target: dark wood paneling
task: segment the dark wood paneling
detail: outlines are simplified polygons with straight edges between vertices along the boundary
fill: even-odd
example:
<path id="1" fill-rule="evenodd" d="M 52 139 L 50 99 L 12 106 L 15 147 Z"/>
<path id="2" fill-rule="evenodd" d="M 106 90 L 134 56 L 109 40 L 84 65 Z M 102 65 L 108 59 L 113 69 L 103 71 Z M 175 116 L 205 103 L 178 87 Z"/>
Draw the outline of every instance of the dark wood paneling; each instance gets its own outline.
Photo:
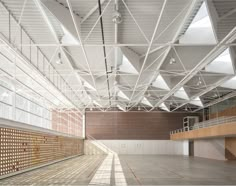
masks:
<path id="1" fill-rule="evenodd" d="M 169 132 L 178 128 L 182 128 L 182 121 L 184 117 L 191 114 L 183 113 L 177 113 L 155 112 L 93 112 L 95 111 L 89 112 L 89 110 L 86 114 L 86 135 L 90 135 L 96 139 L 164 139 L 169 139 Z"/>

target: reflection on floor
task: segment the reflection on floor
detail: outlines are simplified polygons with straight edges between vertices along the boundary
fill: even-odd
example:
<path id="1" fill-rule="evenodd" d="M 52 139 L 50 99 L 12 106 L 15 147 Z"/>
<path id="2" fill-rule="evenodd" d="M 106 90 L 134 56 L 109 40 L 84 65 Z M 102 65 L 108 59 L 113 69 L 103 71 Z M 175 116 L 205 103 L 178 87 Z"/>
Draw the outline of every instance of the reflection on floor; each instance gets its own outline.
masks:
<path id="1" fill-rule="evenodd" d="M 191 158 L 179 156 L 151 155 L 122 155 L 110 154 L 106 156 L 98 155 L 82 156 L 68 160 L 49 166 L 25 173 L 5 179 L 0 181 L 0 185 L 127 185 L 188 185 L 236 185 L 236 178 L 235 174 L 236 170 L 236 162 L 227 162 L 210 160 L 198 158 Z"/>
<path id="2" fill-rule="evenodd" d="M 128 155 L 119 156 L 128 185 L 236 185 L 236 162 L 230 162 L 204 159 L 202 158 L 196 158 L 180 156 L 152 155 L 143 155 L 138 156 Z"/>
<path id="3" fill-rule="evenodd" d="M 94 176 L 89 184 L 90 185 L 110 185 L 123 186 L 127 186 L 126 180 L 124 175 L 123 171 L 118 155 L 114 152 L 110 152 L 105 159 L 100 167 L 99 167 Z"/>
<path id="4" fill-rule="evenodd" d="M 113 155 L 111 154 L 109 154 L 105 159 L 100 167 L 99 167 L 94 176 L 89 184 L 90 185 L 110 185 L 111 183 L 111 175 L 113 160 Z"/>

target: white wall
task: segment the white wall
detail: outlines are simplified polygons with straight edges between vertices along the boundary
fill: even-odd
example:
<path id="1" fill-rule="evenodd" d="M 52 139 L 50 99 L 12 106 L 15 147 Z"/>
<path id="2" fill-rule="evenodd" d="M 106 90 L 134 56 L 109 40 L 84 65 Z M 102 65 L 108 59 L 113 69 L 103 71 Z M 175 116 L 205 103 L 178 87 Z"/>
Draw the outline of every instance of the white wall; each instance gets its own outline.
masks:
<path id="1" fill-rule="evenodd" d="M 103 150 L 99 149 L 100 144 L 104 145 L 113 151 L 119 154 L 162 154 L 179 155 L 183 155 L 184 153 L 183 141 L 160 140 L 95 140 L 98 142 L 91 143 L 91 141 L 89 140 L 85 140 L 85 154 L 100 154 L 104 153 L 104 147 Z"/>
<path id="2" fill-rule="evenodd" d="M 118 154 L 138 154 L 142 155 L 147 154 L 161 154 L 180 155 L 184 155 L 189 156 L 189 141 L 187 140 L 182 141 L 160 140 L 94 140 L 96 141 L 90 140 L 85 140 L 84 147 L 84 153 L 89 155 L 100 154 L 107 154 L 110 149 Z M 220 139 L 214 139 L 194 140 L 194 156 L 212 159 L 221 160 L 225 160 L 225 142 L 224 138 Z"/>
<path id="3" fill-rule="evenodd" d="M 183 142 L 183 155 L 189 156 L 189 140 L 185 140 L 181 142 Z"/>
<path id="4" fill-rule="evenodd" d="M 206 158 L 220 160 L 225 160 L 225 139 L 223 138 L 219 139 L 210 139 L 198 140 L 194 140 L 194 156 Z"/>

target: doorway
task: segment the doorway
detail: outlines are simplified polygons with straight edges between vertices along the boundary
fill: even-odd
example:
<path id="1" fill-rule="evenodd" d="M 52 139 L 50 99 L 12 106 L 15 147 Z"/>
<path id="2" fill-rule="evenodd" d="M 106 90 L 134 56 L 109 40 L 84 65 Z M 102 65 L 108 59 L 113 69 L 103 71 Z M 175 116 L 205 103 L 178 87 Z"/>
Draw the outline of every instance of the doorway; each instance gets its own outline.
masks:
<path id="1" fill-rule="evenodd" d="M 189 156 L 194 156 L 194 141 L 189 141 Z"/>

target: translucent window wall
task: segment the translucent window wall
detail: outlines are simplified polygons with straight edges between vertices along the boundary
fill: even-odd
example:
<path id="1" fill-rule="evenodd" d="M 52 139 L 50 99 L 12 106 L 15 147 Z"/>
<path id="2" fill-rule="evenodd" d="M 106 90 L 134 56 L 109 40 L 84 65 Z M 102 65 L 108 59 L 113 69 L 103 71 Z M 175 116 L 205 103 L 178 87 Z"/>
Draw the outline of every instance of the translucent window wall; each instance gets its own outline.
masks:
<path id="1" fill-rule="evenodd" d="M 0 10 L 1 14 L 0 21 L 0 91 L 0 118 L 12 120 L 36 126 L 54 130 L 61 132 L 78 136 L 82 136 L 82 115 L 80 110 L 78 109 L 80 105 L 78 96 L 63 77 L 50 62 L 40 47 L 34 45 L 34 42 L 23 28 L 19 25 L 17 21 L 4 6 L 0 3 Z"/>
<path id="2" fill-rule="evenodd" d="M 9 85 L 1 80 L 0 81 L 0 117 L 3 118 L 13 120 L 32 125 L 50 129 L 52 128 L 51 123 L 51 111 L 47 108 L 31 98 L 24 97 L 24 96 L 19 93 L 15 93 L 13 89 L 11 89 Z"/>

